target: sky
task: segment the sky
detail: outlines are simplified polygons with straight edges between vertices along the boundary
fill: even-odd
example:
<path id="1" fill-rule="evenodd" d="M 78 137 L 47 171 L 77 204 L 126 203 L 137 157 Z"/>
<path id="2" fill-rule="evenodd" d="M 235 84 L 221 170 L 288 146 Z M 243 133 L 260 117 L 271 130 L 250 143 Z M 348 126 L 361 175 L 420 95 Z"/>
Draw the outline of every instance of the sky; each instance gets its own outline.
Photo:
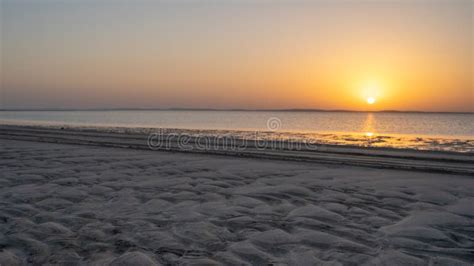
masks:
<path id="1" fill-rule="evenodd" d="M 312 1 L 228 0 L 185 1 L 99 0 L 0 0 L 0 85 L 0 108 L 237 108 L 262 109 L 295 108 L 368 110 L 404 110 L 474 112 L 473 55 L 474 35 L 473 0 L 316 0 Z M 366 102 L 369 96 L 377 100 L 371 106 Z"/>

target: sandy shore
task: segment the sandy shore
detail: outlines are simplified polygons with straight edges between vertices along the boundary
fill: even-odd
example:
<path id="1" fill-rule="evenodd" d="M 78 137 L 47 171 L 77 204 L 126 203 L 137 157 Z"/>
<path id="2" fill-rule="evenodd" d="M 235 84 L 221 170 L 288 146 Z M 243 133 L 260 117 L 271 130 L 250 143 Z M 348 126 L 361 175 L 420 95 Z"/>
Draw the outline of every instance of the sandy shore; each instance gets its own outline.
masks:
<path id="1" fill-rule="evenodd" d="M 242 157 L 285 160 L 290 161 L 301 161 L 343 165 L 365 166 L 390 169 L 403 169 L 427 172 L 468 175 L 474 176 L 474 153 L 467 153 L 440 151 L 431 151 L 408 149 L 381 148 L 340 145 L 322 145 L 318 143 L 306 142 L 293 142 L 279 138 L 268 140 L 243 139 L 229 135 L 201 135 L 197 137 L 185 131 L 178 130 L 144 129 L 136 130 L 132 128 L 107 128 L 58 127 L 40 126 L 20 126 L 0 125 L 0 139 L 23 140 L 42 142 L 89 145 L 108 147 L 115 147 L 150 150 L 180 151 L 180 152 L 222 155 Z"/>
<path id="2" fill-rule="evenodd" d="M 0 143 L 0 265 L 46 264 L 143 265 L 166 264 L 198 264 L 202 265 L 225 264 L 270 264 L 313 265 L 317 264 L 436 265 L 470 265 L 474 259 L 474 179 L 469 176 L 357 167 L 349 166 L 182 153 L 10 140 L 2 139 Z"/>

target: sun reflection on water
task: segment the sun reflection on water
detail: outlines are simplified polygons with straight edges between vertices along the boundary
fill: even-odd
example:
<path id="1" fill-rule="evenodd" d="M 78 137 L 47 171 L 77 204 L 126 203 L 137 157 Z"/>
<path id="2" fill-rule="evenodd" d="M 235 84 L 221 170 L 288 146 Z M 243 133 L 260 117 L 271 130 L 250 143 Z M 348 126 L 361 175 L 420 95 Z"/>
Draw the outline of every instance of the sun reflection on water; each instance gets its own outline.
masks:
<path id="1" fill-rule="evenodd" d="M 363 132 L 367 132 L 364 134 L 368 137 L 372 137 L 376 131 L 375 128 L 376 120 L 375 122 L 374 114 L 372 113 L 368 113 L 363 127 Z"/>

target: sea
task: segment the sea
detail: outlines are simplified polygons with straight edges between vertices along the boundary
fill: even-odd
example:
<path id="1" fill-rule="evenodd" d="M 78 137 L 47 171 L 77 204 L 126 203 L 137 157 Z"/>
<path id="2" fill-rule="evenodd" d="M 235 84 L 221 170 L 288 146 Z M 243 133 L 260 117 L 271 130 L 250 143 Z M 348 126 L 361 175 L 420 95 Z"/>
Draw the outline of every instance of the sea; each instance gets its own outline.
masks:
<path id="1" fill-rule="evenodd" d="M 6 125 L 33 125 L 37 126 L 87 128 L 129 129 L 138 131 L 157 129 L 165 129 L 169 132 L 184 133 L 194 135 L 230 135 L 243 138 L 280 138 L 298 141 L 312 140 L 322 144 L 404 149 L 431 150 L 453 152 L 474 153 L 474 113 L 428 113 L 406 112 L 358 112 L 336 111 L 240 111 L 204 110 L 75 110 L 62 111 L 0 111 L 0 123 Z"/>

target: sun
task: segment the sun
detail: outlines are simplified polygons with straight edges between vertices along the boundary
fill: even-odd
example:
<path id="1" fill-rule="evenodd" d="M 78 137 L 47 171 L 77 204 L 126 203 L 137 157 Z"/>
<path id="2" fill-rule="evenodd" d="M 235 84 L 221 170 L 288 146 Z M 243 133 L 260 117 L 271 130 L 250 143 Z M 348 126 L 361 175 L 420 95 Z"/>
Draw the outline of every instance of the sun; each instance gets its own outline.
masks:
<path id="1" fill-rule="evenodd" d="M 373 105 L 377 103 L 382 91 L 382 87 L 381 83 L 376 80 L 372 79 L 368 79 L 368 80 L 364 82 L 359 85 L 361 89 L 361 96 L 362 96 L 361 100 L 365 100 L 368 105 Z"/>
<path id="2" fill-rule="evenodd" d="M 368 97 L 367 99 L 367 103 L 371 105 L 375 103 L 376 101 L 377 100 L 373 97 Z"/>

